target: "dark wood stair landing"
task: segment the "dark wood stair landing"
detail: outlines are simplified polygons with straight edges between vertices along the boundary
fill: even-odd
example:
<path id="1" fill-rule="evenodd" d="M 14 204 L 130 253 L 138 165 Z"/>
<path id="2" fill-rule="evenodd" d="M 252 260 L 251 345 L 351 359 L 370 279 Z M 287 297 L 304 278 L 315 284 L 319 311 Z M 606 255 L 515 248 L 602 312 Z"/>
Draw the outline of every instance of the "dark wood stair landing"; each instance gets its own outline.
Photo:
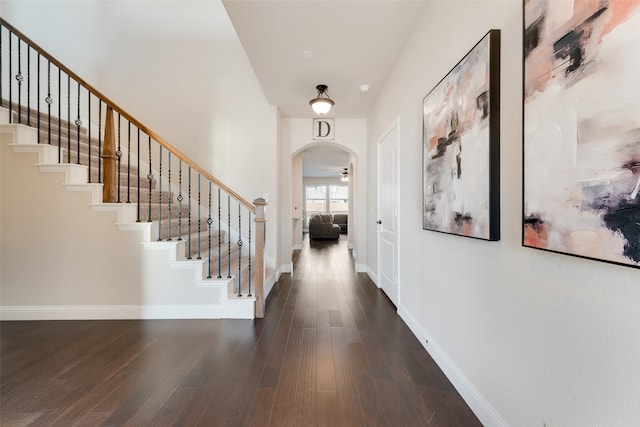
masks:
<path id="1" fill-rule="evenodd" d="M 364 273 L 355 273 L 344 238 L 338 242 L 307 243 L 294 261 L 294 274 L 283 274 L 268 299 L 265 319 L 253 320 L 42 321 L 0 323 L 1 353 L 0 425 L 261 426 L 479 426 L 478 420 L 382 294 Z"/>

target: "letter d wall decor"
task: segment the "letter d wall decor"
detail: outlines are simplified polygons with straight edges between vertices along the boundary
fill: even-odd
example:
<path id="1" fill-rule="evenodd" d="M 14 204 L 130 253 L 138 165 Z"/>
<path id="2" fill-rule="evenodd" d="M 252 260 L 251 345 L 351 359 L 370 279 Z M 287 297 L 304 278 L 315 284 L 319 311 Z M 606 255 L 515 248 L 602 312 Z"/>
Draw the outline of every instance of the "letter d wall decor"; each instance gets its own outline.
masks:
<path id="1" fill-rule="evenodd" d="M 333 141 L 335 134 L 335 128 L 334 119 L 318 118 L 313 118 L 313 141 Z"/>

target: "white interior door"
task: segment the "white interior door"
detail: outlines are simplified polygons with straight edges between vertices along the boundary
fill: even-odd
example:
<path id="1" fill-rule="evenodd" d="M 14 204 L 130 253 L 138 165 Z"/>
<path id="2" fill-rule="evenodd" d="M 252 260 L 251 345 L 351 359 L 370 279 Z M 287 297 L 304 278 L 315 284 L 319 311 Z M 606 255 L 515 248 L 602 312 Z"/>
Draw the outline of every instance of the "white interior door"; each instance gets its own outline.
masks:
<path id="1" fill-rule="evenodd" d="M 398 126 L 397 121 L 388 133 L 379 141 L 378 151 L 378 257 L 379 285 L 393 303 L 397 307 L 398 291 L 398 275 L 397 271 L 398 261 L 397 251 L 398 179 L 397 161 L 398 141 Z"/>

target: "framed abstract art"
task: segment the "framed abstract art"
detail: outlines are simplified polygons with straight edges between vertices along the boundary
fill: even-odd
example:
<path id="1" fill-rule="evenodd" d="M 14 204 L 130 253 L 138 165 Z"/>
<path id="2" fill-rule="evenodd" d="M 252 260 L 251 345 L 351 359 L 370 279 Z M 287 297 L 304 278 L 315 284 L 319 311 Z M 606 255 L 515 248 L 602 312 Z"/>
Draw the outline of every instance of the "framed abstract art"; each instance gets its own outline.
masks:
<path id="1" fill-rule="evenodd" d="M 476 44 L 448 74 L 424 97 L 423 106 L 423 229 L 487 240 L 500 240 L 499 188 L 500 170 L 499 158 L 500 124 L 500 30 L 491 30 Z"/>
<path id="2" fill-rule="evenodd" d="M 546 0 L 524 0 L 523 74 L 523 219 L 522 238 L 524 246 L 630 266 L 640 267 L 640 83 L 640 0 L 578 0 L 568 1 Z"/>

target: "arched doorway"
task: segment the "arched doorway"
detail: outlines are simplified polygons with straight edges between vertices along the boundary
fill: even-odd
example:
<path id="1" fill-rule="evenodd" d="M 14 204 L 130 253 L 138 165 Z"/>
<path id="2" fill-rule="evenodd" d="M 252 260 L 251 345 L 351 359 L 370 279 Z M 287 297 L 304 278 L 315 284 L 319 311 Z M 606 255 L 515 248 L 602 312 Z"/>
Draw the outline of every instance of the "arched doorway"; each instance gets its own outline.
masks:
<path id="1" fill-rule="evenodd" d="M 355 229 L 353 225 L 355 220 L 354 211 L 354 188 L 355 184 L 354 173 L 356 157 L 349 149 L 335 143 L 313 143 L 302 148 L 292 155 L 292 211 L 293 225 L 292 244 L 294 249 L 301 248 L 303 237 L 307 229 L 310 216 L 315 213 L 325 213 L 346 215 L 348 223 L 341 238 L 348 239 L 349 248 L 353 247 Z M 342 178 L 346 169 L 347 174 L 346 181 Z"/>

